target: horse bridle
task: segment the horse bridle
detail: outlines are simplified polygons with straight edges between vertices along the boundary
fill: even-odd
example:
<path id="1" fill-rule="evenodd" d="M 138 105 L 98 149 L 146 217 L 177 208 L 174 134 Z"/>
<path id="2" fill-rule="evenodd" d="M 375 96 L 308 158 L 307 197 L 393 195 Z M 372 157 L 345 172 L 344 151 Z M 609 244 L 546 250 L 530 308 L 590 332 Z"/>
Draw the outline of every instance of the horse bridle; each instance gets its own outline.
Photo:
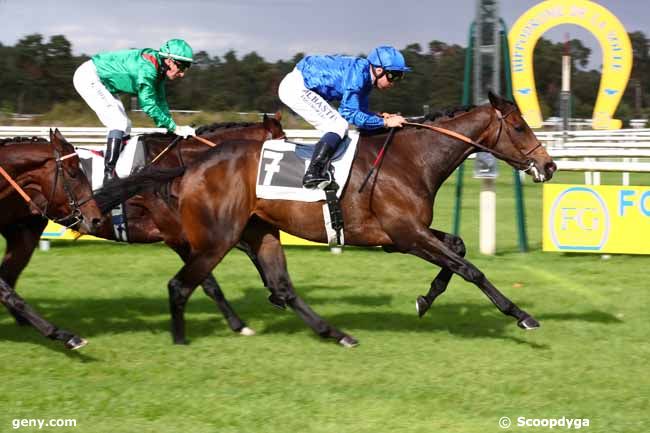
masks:
<path id="1" fill-rule="evenodd" d="M 82 221 L 82 216 L 81 207 L 86 203 L 92 199 L 92 197 L 80 202 L 76 198 L 67 180 L 63 174 L 65 170 L 62 164 L 63 160 L 73 157 L 78 156 L 76 152 L 71 153 L 62 157 L 56 148 L 54 150 L 54 157 L 56 165 L 54 180 L 49 199 L 47 201 L 45 209 L 41 209 L 10 175 L 0 166 L 0 173 L 19 194 L 28 205 L 36 209 L 39 214 L 45 218 L 48 218 L 47 213 L 47 209 L 54 196 L 58 182 L 59 176 L 62 179 L 63 187 L 68 199 L 68 203 L 72 210 L 70 214 L 61 218 L 51 220 L 68 228 L 75 226 Z M 73 222 L 68 223 L 69 219 Z"/>
<path id="2" fill-rule="evenodd" d="M 435 126 L 422 124 L 422 123 L 407 122 L 404 124 L 428 129 L 439 132 L 469 144 L 481 150 L 492 154 L 500 159 L 520 167 L 525 167 L 524 172 L 527 172 L 534 167 L 534 161 L 527 158 L 524 160 L 510 157 L 498 151 L 472 139 L 462 134 L 443 128 Z M 506 118 L 517 110 L 514 108 L 504 115 L 499 110 L 495 108 L 496 116 L 499 121 L 499 128 L 493 146 L 499 142 Z M 531 149 L 525 152 L 519 149 L 517 150 L 526 158 L 542 145 L 540 141 L 538 144 Z M 507 129 L 506 133 L 512 141 L 512 139 Z"/>
<path id="3" fill-rule="evenodd" d="M 58 150 L 54 149 L 56 168 L 52 190 L 44 211 L 42 212 L 45 217 L 47 214 L 47 209 L 54 196 L 58 182 L 59 177 L 61 178 L 63 188 L 66 194 L 68 200 L 68 204 L 72 210 L 71 210 L 70 214 L 62 218 L 52 219 L 54 222 L 68 228 L 75 226 L 81 222 L 83 218 L 81 210 L 82 206 L 92 199 L 92 196 L 80 202 L 79 202 L 74 194 L 73 190 L 70 185 L 64 174 L 65 170 L 63 166 L 63 160 L 77 156 L 79 155 L 75 152 L 60 157 Z"/>

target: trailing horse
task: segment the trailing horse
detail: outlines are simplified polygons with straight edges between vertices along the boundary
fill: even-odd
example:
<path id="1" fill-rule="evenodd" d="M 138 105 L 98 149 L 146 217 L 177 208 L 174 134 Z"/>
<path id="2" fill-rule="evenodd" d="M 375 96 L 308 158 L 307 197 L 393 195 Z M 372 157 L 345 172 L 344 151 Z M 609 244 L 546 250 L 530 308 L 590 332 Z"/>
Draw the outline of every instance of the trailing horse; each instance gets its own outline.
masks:
<path id="1" fill-rule="evenodd" d="M 151 169 L 135 175 L 123 182 L 119 180 L 102 188 L 96 192 L 96 200 L 105 217 L 94 235 L 109 240 L 117 240 L 111 219 L 110 210 L 123 197 L 131 197 L 132 193 L 121 189 L 121 184 L 129 184 L 138 191 L 145 191 L 126 200 L 124 208 L 126 215 L 128 240 L 132 243 L 151 243 L 163 241 L 185 261 L 189 253 L 189 247 L 183 235 L 177 208 L 177 189 L 179 182 L 172 183 L 161 190 L 147 189 L 146 186 L 155 184 L 157 173 L 168 179 L 174 173 L 173 169 L 188 166 L 199 160 L 213 147 L 226 140 L 239 139 L 251 140 L 262 143 L 267 139 L 284 137 L 279 115 L 270 118 L 265 115 L 262 122 L 254 123 L 226 123 L 209 125 L 197 129 L 198 138 L 185 139 L 174 142 L 176 136 L 172 134 L 149 134 L 142 137 L 145 149 L 145 161 Z M 208 274 L 202 283 L 205 292 L 216 304 L 223 315 L 231 330 L 249 336 L 254 333 L 236 313 L 229 304 L 213 275 Z M 255 258 L 246 244 L 242 243 L 238 246 L 248 253 L 264 280 L 264 276 Z"/>
<path id="2" fill-rule="evenodd" d="M 4 172 L 0 179 L 0 232 L 6 240 L 6 249 L 0 269 L 0 300 L 20 324 L 30 324 L 45 336 L 55 340 L 63 341 L 66 347 L 75 349 L 84 345 L 85 340 L 48 322 L 37 314 L 14 290 L 18 277 L 29 261 L 49 218 L 83 233 L 93 232 L 99 223 L 101 215 L 93 199 L 90 185 L 79 164 L 79 160 L 72 145 L 71 146 L 57 130 L 50 133 L 50 142 L 44 139 L 20 137 L 0 141 L 0 166 Z"/>

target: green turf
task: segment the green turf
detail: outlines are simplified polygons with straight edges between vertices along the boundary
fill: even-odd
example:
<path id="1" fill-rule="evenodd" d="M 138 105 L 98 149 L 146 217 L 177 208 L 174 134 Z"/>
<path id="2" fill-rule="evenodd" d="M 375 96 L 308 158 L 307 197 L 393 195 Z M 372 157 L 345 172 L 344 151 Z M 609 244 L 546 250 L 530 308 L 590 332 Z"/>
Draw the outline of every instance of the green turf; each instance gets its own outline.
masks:
<path id="1" fill-rule="evenodd" d="M 462 231 L 469 247 L 469 258 L 508 296 L 542 322 L 540 330 L 524 333 L 511 319 L 501 315 L 478 289 L 455 277 L 446 292 L 423 319 L 418 319 L 413 306 L 416 296 L 425 292 L 438 269 L 417 258 L 349 247 L 338 257 L 321 248 L 287 248 L 289 268 L 295 287 L 320 314 L 361 341 L 359 348 L 345 349 L 315 337 L 295 315 L 271 308 L 255 271 L 243 254 L 234 251 L 215 272 L 233 306 L 259 334 L 251 338 L 231 334 L 209 299 L 198 290 L 188 305 L 187 321 L 190 346 L 171 345 L 165 283 L 179 269 L 180 261 L 163 246 L 55 242 L 50 252 L 38 252 L 19 283 L 18 291 L 50 320 L 91 340 L 82 351 L 71 353 L 28 328 L 18 328 L 5 312 L 0 315 L 0 406 L 0 432 L 12 431 L 13 418 L 75 418 L 78 426 L 39 430 L 57 432 L 238 432 L 353 432 L 499 432 L 500 417 L 555 418 L 590 418 L 589 432 L 641 433 L 650 430 L 648 361 L 650 357 L 648 311 L 650 296 L 645 279 L 648 257 L 563 254 L 541 253 L 541 186 L 525 184 L 531 253 L 518 253 L 509 170 L 499 177 L 499 255 L 485 258 L 477 253 L 477 183 L 466 185 Z M 453 182 L 444 188 L 436 208 L 437 228 L 450 228 Z M 562 429 L 511 427 L 508 431 L 557 431 Z M 559 181 L 580 181 L 579 175 L 562 175 Z"/>

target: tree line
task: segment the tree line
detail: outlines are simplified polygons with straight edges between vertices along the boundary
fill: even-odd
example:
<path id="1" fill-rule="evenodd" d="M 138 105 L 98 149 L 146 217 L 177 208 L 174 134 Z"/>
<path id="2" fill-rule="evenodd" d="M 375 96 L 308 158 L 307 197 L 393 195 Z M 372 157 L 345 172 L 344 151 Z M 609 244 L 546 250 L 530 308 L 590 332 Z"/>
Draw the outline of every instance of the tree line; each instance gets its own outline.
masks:
<path id="1" fill-rule="evenodd" d="M 282 106 L 276 94 L 279 82 L 305 54 L 297 53 L 292 59 L 269 62 L 254 51 L 240 56 L 232 50 L 221 56 L 212 56 L 202 50 L 195 54 L 196 63 L 183 80 L 168 83 L 168 99 L 172 109 L 216 111 L 249 111 L 272 112 Z M 51 36 L 47 41 L 39 34 L 30 34 L 21 39 L 13 46 L 0 45 L 0 111 L 16 113 L 43 113 L 52 109 L 55 104 L 81 99 L 73 88 L 72 78 L 75 68 L 88 59 L 87 55 L 74 56 L 72 52 L 72 45 L 64 35 Z M 406 115 L 420 115 L 426 105 L 432 110 L 459 105 L 462 97 L 466 47 L 435 40 L 424 47 L 416 43 L 401 49 L 408 63 L 415 71 L 388 92 L 372 92 L 371 107 L 381 111 L 400 112 Z M 534 67 L 538 92 L 544 117 L 558 115 L 561 84 L 561 59 L 565 45 L 541 38 L 535 48 Z M 634 31 L 630 36 L 633 44 L 634 64 L 631 79 L 617 114 L 619 118 L 649 117 L 650 112 L 650 89 L 646 80 L 650 79 L 650 59 L 646 34 Z M 592 50 L 576 39 L 569 41 L 573 65 L 572 84 L 572 116 L 590 118 L 596 98 L 601 75 L 599 70 L 588 69 Z"/>

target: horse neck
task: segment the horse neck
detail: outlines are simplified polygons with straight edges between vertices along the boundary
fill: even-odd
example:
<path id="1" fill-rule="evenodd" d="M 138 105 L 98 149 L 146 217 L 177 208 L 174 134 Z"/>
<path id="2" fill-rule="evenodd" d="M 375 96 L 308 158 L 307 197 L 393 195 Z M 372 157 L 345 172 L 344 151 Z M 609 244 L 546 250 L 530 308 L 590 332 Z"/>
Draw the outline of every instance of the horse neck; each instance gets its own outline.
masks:
<path id="1" fill-rule="evenodd" d="M 418 139 L 411 142 L 420 149 L 415 151 L 419 151 L 422 156 L 420 160 L 423 166 L 424 175 L 432 192 L 436 191 L 439 187 L 465 160 L 470 154 L 476 151 L 475 147 L 458 139 L 423 128 L 417 131 Z M 490 125 L 492 114 L 488 107 L 483 106 L 449 120 L 436 123 L 436 126 L 462 134 L 474 141 L 478 141 Z"/>
<path id="2" fill-rule="evenodd" d="M 16 176 L 35 170 L 41 167 L 46 162 L 54 157 L 53 152 L 48 143 L 43 142 L 33 143 L 22 143 L 18 143 L 7 146 L 0 145 L 0 163 L 11 175 Z"/>
<path id="3" fill-rule="evenodd" d="M 4 146 L 0 145 L 0 164 L 15 181 L 24 188 L 26 186 L 30 184 L 38 184 L 42 190 L 47 187 L 46 183 L 53 181 L 47 175 L 46 164 L 48 160 L 53 159 L 53 153 L 48 144 L 44 142 L 30 143 L 18 142 L 9 146 Z M 0 177 L 0 199 L 10 194 L 14 191 L 12 186 L 2 177 Z"/>

